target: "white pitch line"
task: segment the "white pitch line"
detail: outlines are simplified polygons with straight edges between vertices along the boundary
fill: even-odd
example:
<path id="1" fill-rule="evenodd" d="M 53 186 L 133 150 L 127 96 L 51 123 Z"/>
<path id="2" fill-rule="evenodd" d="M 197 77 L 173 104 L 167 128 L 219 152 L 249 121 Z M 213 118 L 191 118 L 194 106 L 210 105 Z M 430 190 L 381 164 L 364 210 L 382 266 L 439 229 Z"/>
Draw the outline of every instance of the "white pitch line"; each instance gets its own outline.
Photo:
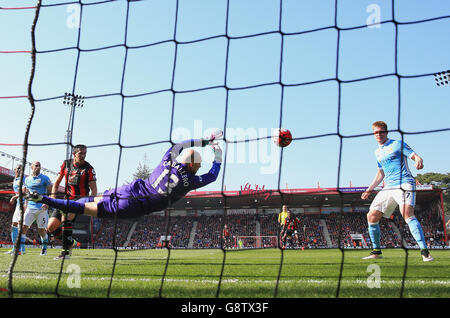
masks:
<path id="1" fill-rule="evenodd" d="M 314 284 L 320 285 L 321 284 L 335 284 L 337 281 L 313 279 L 303 280 L 283 280 L 283 279 L 278 282 L 281 284 L 293 283 Z M 261 284 L 275 284 L 277 280 L 250 280 L 228 279 L 224 279 L 221 283 L 238 284 L 256 283 Z M 433 285 L 450 285 L 450 280 L 406 280 L 405 283 L 408 284 Z M 180 279 L 165 278 L 164 282 L 201 283 L 212 283 L 217 284 L 220 280 L 210 280 L 206 279 L 202 280 Z M 162 278 L 161 279 L 157 278 L 113 278 L 113 281 L 124 282 L 160 282 Z M 38 275 L 39 276 L 29 275 L 14 275 L 12 279 L 31 279 L 29 278 L 38 279 L 54 279 L 57 277 Z M 81 280 L 98 281 L 109 281 L 111 277 L 83 277 L 81 274 Z M 354 283 L 362 285 L 366 285 L 368 281 L 358 279 L 354 280 L 344 279 L 340 283 Z M 381 280 L 379 284 L 399 284 L 402 280 Z M 3 278 L 7 278 L 9 275 L 0 275 Z"/>

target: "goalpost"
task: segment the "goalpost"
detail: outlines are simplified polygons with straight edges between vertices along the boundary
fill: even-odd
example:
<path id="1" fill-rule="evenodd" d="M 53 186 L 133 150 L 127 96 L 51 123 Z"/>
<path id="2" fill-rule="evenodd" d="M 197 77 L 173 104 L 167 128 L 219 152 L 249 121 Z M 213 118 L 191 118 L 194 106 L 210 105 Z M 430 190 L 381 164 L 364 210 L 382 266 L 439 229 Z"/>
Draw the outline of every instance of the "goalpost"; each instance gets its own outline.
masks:
<path id="1" fill-rule="evenodd" d="M 276 236 L 236 236 L 235 238 L 235 242 L 234 247 L 237 248 L 247 249 L 250 248 L 278 248 L 279 246 L 278 241 L 279 243 L 278 237 Z"/>

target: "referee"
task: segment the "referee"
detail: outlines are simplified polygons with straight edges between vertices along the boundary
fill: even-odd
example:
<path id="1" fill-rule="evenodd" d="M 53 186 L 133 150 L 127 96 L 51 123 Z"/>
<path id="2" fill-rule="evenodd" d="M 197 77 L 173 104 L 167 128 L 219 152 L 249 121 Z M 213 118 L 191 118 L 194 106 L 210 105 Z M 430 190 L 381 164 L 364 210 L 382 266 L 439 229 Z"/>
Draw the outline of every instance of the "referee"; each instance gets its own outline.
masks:
<path id="1" fill-rule="evenodd" d="M 279 233 L 280 244 L 282 243 L 281 241 L 282 233 L 283 235 L 282 231 L 284 227 L 285 222 L 288 215 L 288 206 L 283 204 L 281 212 L 278 215 Z"/>

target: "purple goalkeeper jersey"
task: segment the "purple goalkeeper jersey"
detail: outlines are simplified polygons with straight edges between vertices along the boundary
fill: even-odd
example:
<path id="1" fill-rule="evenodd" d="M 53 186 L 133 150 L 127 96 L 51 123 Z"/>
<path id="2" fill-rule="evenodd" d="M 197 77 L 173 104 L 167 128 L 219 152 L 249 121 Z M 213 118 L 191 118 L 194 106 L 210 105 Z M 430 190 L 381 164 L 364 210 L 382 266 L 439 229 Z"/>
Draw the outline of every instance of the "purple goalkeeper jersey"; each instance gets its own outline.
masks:
<path id="1" fill-rule="evenodd" d="M 220 170 L 220 163 L 214 161 L 212 167 L 209 172 L 200 176 L 196 176 L 188 171 L 186 165 L 175 160 L 182 150 L 189 147 L 201 145 L 201 140 L 188 140 L 178 144 L 174 145 L 166 152 L 159 165 L 154 169 L 149 177 L 145 180 L 137 179 L 128 184 L 116 189 L 108 190 L 104 192 L 102 200 L 98 204 L 98 217 L 114 217 L 114 213 L 120 218 L 131 218 L 140 216 L 165 209 L 170 203 L 174 203 L 183 197 L 190 191 L 207 185 L 216 180 Z"/>

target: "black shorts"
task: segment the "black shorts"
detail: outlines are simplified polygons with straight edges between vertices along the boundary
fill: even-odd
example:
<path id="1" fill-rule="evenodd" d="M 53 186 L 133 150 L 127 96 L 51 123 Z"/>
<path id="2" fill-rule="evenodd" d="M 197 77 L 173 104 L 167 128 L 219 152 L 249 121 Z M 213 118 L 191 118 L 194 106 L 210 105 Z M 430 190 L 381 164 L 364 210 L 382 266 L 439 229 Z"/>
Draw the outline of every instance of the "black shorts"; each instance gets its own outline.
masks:
<path id="1" fill-rule="evenodd" d="M 297 234 L 297 230 L 289 229 L 286 230 L 286 235 L 289 236 L 293 236 L 291 235 Z"/>

